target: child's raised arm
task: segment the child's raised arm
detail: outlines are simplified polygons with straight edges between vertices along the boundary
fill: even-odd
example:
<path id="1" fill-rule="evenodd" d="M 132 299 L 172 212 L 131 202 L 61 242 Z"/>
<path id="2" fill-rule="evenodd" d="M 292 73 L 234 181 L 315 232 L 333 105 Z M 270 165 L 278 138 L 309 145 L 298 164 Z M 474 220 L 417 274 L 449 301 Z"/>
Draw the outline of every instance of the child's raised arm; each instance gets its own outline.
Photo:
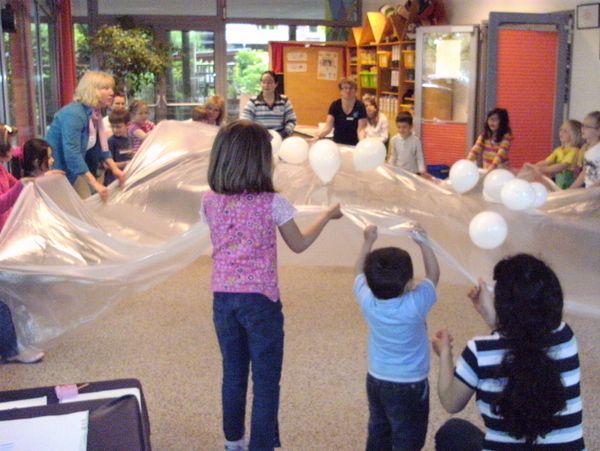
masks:
<path id="1" fill-rule="evenodd" d="M 340 203 L 330 207 L 324 212 L 309 226 L 301 232 L 293 218 L 278 228 L 285 242 L 292 251 L 296 253 L 300 253 L 307 249 L 316 239 L 322 231 L 329 220 L 342 218 L 343 214 L 340 208 Z"/>
<path id="2" fill-rule="evenodd" d="M 423 258 L 426 278 L 433 282 L 436 287 L 438 285 L 440 273 L 439 266 L 436 255 L 429 246 L 427 242 L 428 238 L 426 231 L 418 224 L 411 233 L 411 237 L 420 248 Z"/>
<path id="3" fill-rule="evenodd" d="M 371 251 L 373 244 L 377 238 L 378 234 L 377 227 L 374 225 L 368 225 L 364 230 L 364 240 L 358 257 L 355 266 L 355 275 L 360 275 L 363 271 L 364 265 L 366 257 Z"/>

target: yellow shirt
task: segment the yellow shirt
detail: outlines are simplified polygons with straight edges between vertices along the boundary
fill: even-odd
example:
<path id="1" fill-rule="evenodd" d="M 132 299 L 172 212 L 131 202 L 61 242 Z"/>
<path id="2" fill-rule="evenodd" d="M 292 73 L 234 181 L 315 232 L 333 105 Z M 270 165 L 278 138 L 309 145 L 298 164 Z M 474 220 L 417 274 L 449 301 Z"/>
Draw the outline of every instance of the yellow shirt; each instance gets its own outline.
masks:
<path id="1" fill-rule="evenodd" d="M 561 146 L 553 150 L 553 151 L 545 160 L 546 163 L 551 164 L 569 164 L 569 169 L 573 170 L 577 165 L 579 158 L 579 148 L 569 146 L 565 147 Z"/>

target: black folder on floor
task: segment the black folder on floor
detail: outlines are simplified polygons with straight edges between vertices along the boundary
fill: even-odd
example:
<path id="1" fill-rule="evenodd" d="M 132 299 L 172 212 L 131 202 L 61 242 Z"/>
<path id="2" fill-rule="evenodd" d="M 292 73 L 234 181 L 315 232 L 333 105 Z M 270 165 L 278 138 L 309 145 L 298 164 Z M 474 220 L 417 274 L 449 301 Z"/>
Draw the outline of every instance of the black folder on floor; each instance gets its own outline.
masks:
<path id="1" fill-rule="evenodd" d="M 150 425 L 144 397 L 140 382 L 135 379 L 121 379 L 108 381 L 94 382 L 79 390 L 80 394 L 92 393 L 109 390 L 138 388 L 140 396 L 140 404 L 137 397 L 133 395 L 127 395 L 116 398 L 109 398 L 72 402 L 60 404 L 56 395 L 54 386 L 0 392 L 0 402 L 14 401 L 41 397 L 46 396 L 48 404 L 44 406 L 30 407 L 0 411 L 0 421 L 32 418 L 44 416 L 62 415 L 75 412 L 89 411 L 87 450 L 100 451 L 124 450 L 133 451 L 151 451 L 150 438 Z"/>

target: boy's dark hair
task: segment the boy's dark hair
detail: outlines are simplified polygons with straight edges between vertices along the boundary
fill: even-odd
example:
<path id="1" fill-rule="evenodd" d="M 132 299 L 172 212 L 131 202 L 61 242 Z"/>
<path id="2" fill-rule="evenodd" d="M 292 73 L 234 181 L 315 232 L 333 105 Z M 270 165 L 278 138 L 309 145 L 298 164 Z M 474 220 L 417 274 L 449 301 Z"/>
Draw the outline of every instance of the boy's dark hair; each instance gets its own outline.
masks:
<path id="1" fill-rule="evenodd" d="M 413 125 L 413 119 L 412 115 L 408 112 L 400 112 L 396 117 L 396 123 L 405 123 L 412 127 Z"/>
<path id="2" fill-rule="evenodd" d="M 205 107 L 201 106 L 197 106 L 193 108 L 191 117 L 193 121 L 198 122 L 203 121 L 208 119 L 208 113 Z"/>
<path id="3" fill-rule="evenodd" d="M 413 267 L 411 257 L 405 250 L 394 247 L 385 247 L 370 252 L 365 259 L 364 270 L 368 285 L 375 296 L 379 299 L 388 299 L 400 296 L 404 291 L 405 287 L 409 280 L 413 278 Z"/>
<path id="4" fill-rule="evenodd" d="M 45 171 L 49 169 L 49 152 L 50 146 L 48 142 L 42 139 L 34 138 L 27 141 L 23 146 L 23 172 L 25 176 L 32 176 L 35 172 L 37 170 Z"/>
<path id="5" fill-rule="evenodd" d="M 127 125 L 130 121 L 130 115 L 128 110 L 122 108 L 118 108 L 111 111 L 108 118 L 110 124 L 113 125 L 119 124 L 123 124 Z"/>
<path id="6" fill-rule="evenodd" d="M 275 192 L 272 180 L 272 157 L 271 136 L 265 127 L 255 122 L 247 120 L 237 120 L 221 127 L 214 141 L 210 156 L 207 179 L 210 187 L 214 192 L 221 194 L 233 194 L 271 192 Z"/>

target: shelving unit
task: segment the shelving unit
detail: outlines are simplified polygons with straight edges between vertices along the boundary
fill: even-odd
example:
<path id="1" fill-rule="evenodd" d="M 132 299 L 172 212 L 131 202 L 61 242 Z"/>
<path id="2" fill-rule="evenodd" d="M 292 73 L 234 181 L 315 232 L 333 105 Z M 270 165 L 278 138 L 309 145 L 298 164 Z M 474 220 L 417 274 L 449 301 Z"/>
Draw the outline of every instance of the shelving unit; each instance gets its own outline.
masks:
<path id="1" fill-rule="evenodd" d="M 408 111 L 413 112 L 415 96 L 415 41 L 406 39 L 409 24 L 413 22 L 416 15 L 417 2 L 412 2 L 412 6 L 408 20 L 398 15 L 394 14 L 387 17 L 378 12 L 368 12 L 363 27 L 354 27 L 348 42 L 347 53 L 348 66 L 347 72 L 358 84 L 358 98 L 368 93 L 376 96 L 381 111 L 388 117 L 390 124 L 390 133 L 395 133 L 395 117 L 399 111 Z"/>

